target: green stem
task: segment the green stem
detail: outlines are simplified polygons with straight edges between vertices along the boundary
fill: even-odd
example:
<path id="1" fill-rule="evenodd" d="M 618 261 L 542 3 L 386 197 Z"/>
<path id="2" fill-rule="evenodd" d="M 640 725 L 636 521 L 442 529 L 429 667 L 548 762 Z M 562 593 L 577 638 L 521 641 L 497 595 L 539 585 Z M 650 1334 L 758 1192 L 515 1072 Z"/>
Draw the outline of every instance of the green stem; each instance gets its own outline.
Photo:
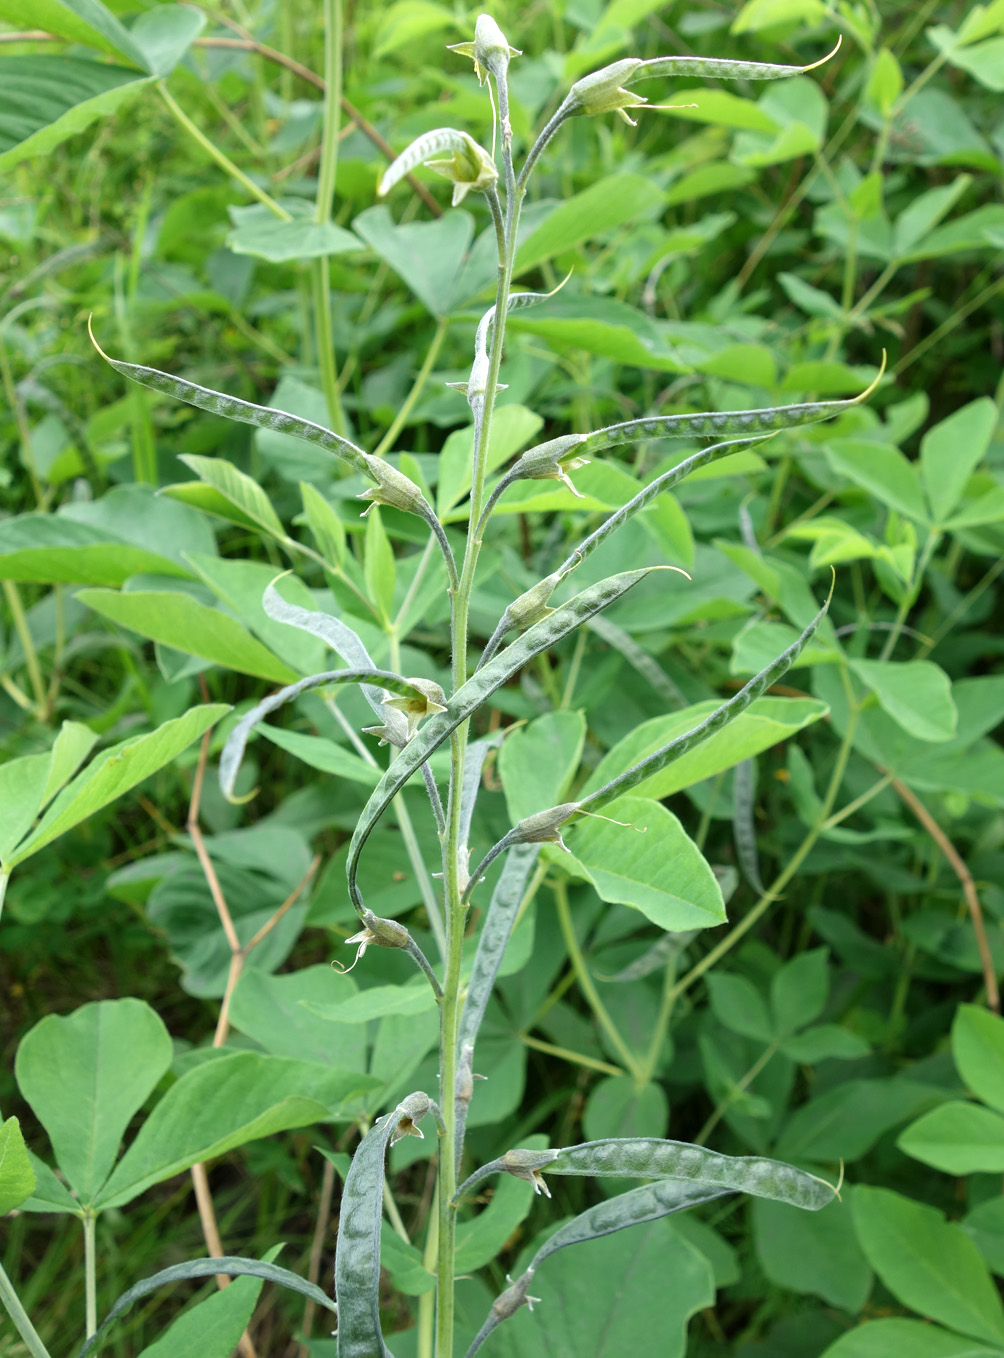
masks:
<path id="1" fill-rule="evenodd" d="M 333 206 L 338 158 L 342 87 L 342 16 L 341 0 L 323 0 L 323 18 L 325 34 L 324 65 L 325 94 L 321 153 L 316 203 L 315 220 L 320 226 L 330 221 Z"/>
<path id="2" fill-rule="evenodd" d="M 292 220 L 291 214 L 283 208 L 230 160 L 223 151 L 212 142 L 185 113 L 169 91 L 163 81 L 158 81 L 156 87 L 164 103 L 181 126 L 224 171 L 244 187 L 247 192 L 281 220 L 288 221 Z"/>
<path id="3" fill-rule="evenodd" d="M 603 1074 L 616 1076 L 625 1074 L 623 1069 L 606 1062 L 536 1038 L 522 1032 L 518 1037 L 523 1044 L 532 1049 L 568 1062 Z"/>
<path id="4" fill-rule="evenodd" d="M 3 580 L 2 585 L 17 635 L 20 640 L 31 685 L 34 694 L 39 716 L 43 716 L 46 706 L 46 690 L 43 681 L 37 653 L 17 586 L 13 581 Z"/>
<path id="5" fill-rule="evenodd" d="M 778 1049 L 777 1041 L 772 1041 L 760 1056 L 719 1103 L 708 1118 L 695 1139 L 695 1144 L 700 1146 L 705 1144 L 708 1137 L 739 1095 L 743 1093 L 767 1065 Z"/>
<path id="6" fill-rule="evenodd" d="M 86 1338 L 90 1338 L 97 1331 L 96 1280 L 96 1245 L 95 1238 L 96 1216 L 90 1209 L 86 1209 L 83 1219 L 85 1268 L 85 1290 Z"/>
<path id="7" fill-rule="evenodd" d="M 441 317 L 423 363 L 415 379 L 409 394 L 397 413 L 392 423 L 373 452 L 373 456 L 383 456 L 393 445 L 398 435 L 407 422 L 423 390 L 437 358 L 450 325 L 450 319 Z"/>
<path id="8" fill-rule="evenodd" d="M 10 1316 L 16 1329 L 32 1358 L 52 1358 L 26 1313 L 14 1288 L 2 1265 L 0 1265 L 0 1301 Z"/>
<path id="9" fill-rule="evenodd" d="M 931 557 L 940 538 L 939 530 L 931 528 L 929 531 L 915 568 L 913 580 L 901 600 L 893 626 L 888 635 L 879 657 L 881 661 L 888 660 L 896 645 L 910 611 L 916 601 L 923 583 L 924 574 Z"/>
<path id="10" fill-rule="evenodd" d="M 624 1065 L 637 1083 L 642 1084 L 643 1071 L 639 1062 L 624 1040 L 609 1014 L 600 997 L 579 946 L 570 912 L 566 883 L 563 878 L 554 880 L 553 889 L 560 928 L 579 987 Z"/>
<path id="11" fill-rule="evenodd" d="M 335 354 L 331 318 L 330 277 L 330 266 L 328 257 L 324 256 L 314 260 L 311 269 L 312 299 L 314 318 L 315 340 L 321 387 L 324 395 L 331 427 L 334 432 L 344 437 L 347 429 L 341 398 Z"/>

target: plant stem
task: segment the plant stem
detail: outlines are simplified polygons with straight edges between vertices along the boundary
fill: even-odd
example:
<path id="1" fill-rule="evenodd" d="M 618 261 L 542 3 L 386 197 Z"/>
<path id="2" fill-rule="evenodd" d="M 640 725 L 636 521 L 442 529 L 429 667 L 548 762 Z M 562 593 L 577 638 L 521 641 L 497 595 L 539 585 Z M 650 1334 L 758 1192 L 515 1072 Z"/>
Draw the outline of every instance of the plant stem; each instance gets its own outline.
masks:
<path id="1" fill-rule="evenodd" d="M 283 208 L 230 160 L 223 151 L 210 140 L 185 113 L 161 80 L 157 82 L 156 87 L 163 101 L 180 125 L 224 171 L 244 187 L 247 192 L 281 220 L 288 221 L 292 220 L 291 214 Z"/>
<path id="2" fill-rule="evenodd" d="M 552 884 L 559 922 L 564 941 L 580 988 L 596 1017 L 625 1066 L 637 1083 L 642 1083 L 642 1070 L 639 1062 L 627 1045 L 602 1002 L 577 940 L 569 906 L 567 886 L 563 878 L 558 878 Z"/>
<path id="3" fill-rule="evenodd" d="M 438 324 L 424 361 L 403 404 L 398 411 L 392 423 L 373 452 L 373 456 L 383 456 L 392 447 L 398 435 L 407 422 L 426 384 L 450 325 L 450 318 L 441 318 Z"/>
<path id="4" fill-rule="evenodd" d="M 96 1216 L 88 1207 L 83 1216 L 85 1277 L 85 1338 L 93 1336 L 97 1328 L 96 1284 L 96 1242 L 95 1238 Z"/>
<path id="5" fill-rule="evenodd" d="M 10 1316 L 15 1328 L 20 1336 L 32 1358 L 52 1358 L 27 1315 L 11 1282 L 1 1264 L 0 1266 L 0 1301 Z"/>
<path id="6" fill-rule="evenodd" d="M 610 1063 L 547 1042 L 522 1032 L 518 1038 L 523 1044 L 532 1049 L 565 1061 L 569 1063 L 612 1076 L 622 1075 L 625 1073 L 623 1069 Z"/>
<path id="7" fill-rule="evenodd" d="M 323 226 L 331 220 L 337 171 L 342 81 L 342 15 L 341 0 L 323 0 L 323 16 L 325 36 L 324 63 L 325 93 L 321 152 L 314 222 Z M 317 356 L 321 385 L 333 431 L 344 436 L 347 428 L 341 400 L 331 324 L 330 263 L 326 255 L 314 261 L 311 269 Z"/>
<path id="8" fill-rule="evenodd" d="M 311 269 L 312 302 L 314 313 L 315 340 L 321 387 L 324 395 L 331 427 L 334 432 L 344 437 L 347 429 L 341 398 L 335 355 L 331 317 L 330 282 L 330 266 L 328 256 L 323 256 L 313 262 Z"/>
<path id="9" fill-rule="evenodd" d="M 2 585 L 14 625 L 24 653 L 25 663 L 36 702 L 38 717 L 43 720 L 46 708 L 46 690 L 42 678 L 38 657 L 17 586 L 13 581 L 3 580 Z"/>

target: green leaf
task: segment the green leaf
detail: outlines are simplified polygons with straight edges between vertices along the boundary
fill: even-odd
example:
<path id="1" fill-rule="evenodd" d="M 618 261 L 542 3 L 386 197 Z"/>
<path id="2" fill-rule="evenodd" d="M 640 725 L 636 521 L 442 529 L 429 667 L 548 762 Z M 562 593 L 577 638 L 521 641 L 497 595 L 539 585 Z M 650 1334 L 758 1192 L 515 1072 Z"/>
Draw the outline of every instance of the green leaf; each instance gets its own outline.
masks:
<path id="1" fill-rule="evenodd" d="M 117 18 L 100 0 L 0 0 L 0 18 L 18 29 L 41 29 L 85 46 L 96 47 L 107 53 L 124 56 L 142 69 L 147 67 L 143 52 Z"/>
<path id="2" fill-rule="evenodd" d="M 474 433 L 472 425 L 450 433 L 438 458 L 439 478 L 437 489 L 437 506 L 442 518 L 466 496 L 471 487 Z M 491 472 L 526 446 L 543 426 L 542 418 L 522 405 L 503 405 L 496 411 L 491 427 L 485 472 Z M 462 515 L 465 519 L 468 513 L 466 509 Z"/>
<path id="3" fill-rule="evenodd" d="M 963 495 L 968 479 L 986 453 L 998 421 L 998 408 L 988 396 L 966 405 L 928 431 L 921 443 L 920 472 L 934 522 L 943 523 L 949 518 Z"/>
<path id="4" fill-rule="evenodd" d="M 1004 1019 L 976 1006 L 962 1004 L 957 1010 L 952 1030 L 952 1042 L 953 1056 L 960 1075 L 968 1087 L 982 1100 L 1000 1112 L 1004 1112 Z"/>
<path id="5" fill-rule="evenodd" d="M 1000 1347 L 1004 1342 L 1004 1308 L 976 1246 L 959 1226 L 946 1222 L 941 1212 L 885 1189 L 859 1186 L 853 1196 L 852 1209 L 858 1236 L 867 1258 L 885 1285 L 899 1301 L 927 1318 Z"/>
<path id="6" fill-rule="evenodd" d="M 1001 1349 L 973 1345 L 974 1341 L 921 1321 L 905 1319 L 883 1319 L 864 1323 L 851 1330 L 826 1349 L 821 1358 L 1000 1358 Z"/>
<path id="7" fill-rule="evenodd" d="M 586 240 L 594 239 L 628 222 L 636 222 L 662 209 L 667 195 L 651 178 L 627 171 L 600 180 L 563 201 L 519 246 L 513 276 L 527 272 L 554 255 L 572 249 Z"/>
<path id="8" fill-rule="evenodd" d="M 625 1075 L 606 1076 L 596 1083 L 590 1092 L 583 1114 L 583 1130 L 590 1140 L 624 1138 L 661 1137 L 666 1131 L 669 1118 L 669 1106 L 663 1087 L 652 1080 L 639 1086 L 633 1076 Z"/>
<path id="9" fill-rule="evenodd" d="M 389 621 L 392 614 L 396 573 L 393 549 L 383 527 L 380 509 L 375 504 L 367 512 L 363 562 L 364 574 L 371 602 L 375 605 L 384 620 Z"/>
<path id="10" fill-rule="evenodd" d="M 667 1201 L 673 1198 L 666 1183 L 641 1190 L 652 1205 L 644 1215 L 638 1199 L 629 1194 L 631 1210 L 624 1210 L 621 1227 L 642 1221 L 625 1239 L 607 1237 L 607 1232 L 620 1228 L 592 1224 L 602 1209 L 592 1209 L 556 1232 L 537 1254 L 535 1264 L 566 1244 L 577 1244 L 575 1251 L 558 1254 L 534 1279 L 530 1290 L 544 1301 L 532 1314 L 525 1306 L 508 1320 L 490 1349 L 492 1358 L 538 1358 L 542 1355 L 587 1355 L 591 1358 L 624 1358 L 629 1355 L 683 1358 L 687 1348 L 687 1325 L 692 1316 L 713 1303 L 715 1292 L 712 1268 L 704 1255 L 674 1231 L 671 1222 L 656 1219 L 678 1208 L 655 1205 L 658 1189 Z M 608 1220 L 613 1219 L 618 1197 L 602 1205 Z"/>
<path id="11" fill-rule="evenodd" d="M 786 1037 L 811 1023 L 821 1015 L 829 992 L 828 953 L 826 949 L 817 949 L 799 955 L 782 966 L 773 976 L 771 982 L 771 1007 L 779 1036 Z"/>
<path id="12" fill-rule="evenodd" d="M 865 98 L 870 105 L 875 108 L 883 119 L 889 115 L 903 88 L 903 77 L 898 60 L 888 47 L 882 47 L 874 58 L 865 90 Z"/>
<path id="13" fill-rule="evenodd" d="M 292 214 L 293 220 L 282 220 L 262 204 L 229 208 L 236 228 L 228 234 L 226 245 L 236 254 L 261 258 L 275 264 L 362 251 L 364 247 L 358 238 L 350 232 L 329 222 L 319 223 L 313 219 L 313 205 L 302 199 L 282 199 L 279 204 Z"/>
<path id="14" fill-rule="evenodd" d="M 96 1205 L 103 1209 L 124 1205 L 148 1188 L 201 1161 L 211 1160 L 247 1142 L 327 1119 L 344 1102 L 360 1092 L 358 1075 L 309 1063 L 241 1052 L 221 1056 L 188 1070 L 159 1101 L 98 1196 Z"/>
<path id="15" fill-rule="evenodd" d="M 340 566 L 344 564 L 346 552 L 346 531 L 342 521 L 327 499 L 310 482 L 300 481 L 300 490 L 306 519 L 318 550 L 327 563 Z"/>
<path id="16" fill-rule="evenodd" d="M 825 15 L 825 6 L 821 0 L 747 0 L 732 23 L 730 31 L 734 34 L 749 32 L 784 24 L 803 24 L 807 27 L 813 27 L 822 21 Z"/>
<path id="17" fill-rule="evenodd" d="M 241 673 L 283 684 L 294 681 L 298 675 L 251 635 L 244 626 L 222 610 L 203 604 L 187 593 L 138 590 L 123 594 L 108 590 L 84 589 L 75 596 L 89 607 L 115 623 L 159 643 Z"/>
<path id="18" fill-rule="evenodd" d="M 0 862 L 6 863 L 13 849 L 30 829 L 42 805 L 50 766 L 50 756 L 40 754 L 12 759 L 0 765 Z"/>
<path id="19" fill-rule="evenodd" d="M 98 1343 L 103 1332 L 137 1300 L 170 1283 L 198 1278 L 210 1278 L 219 1275 L 256 1277 L 279 1284 L 307 1297 L 327 1311 L 334 1313 L 336 1309 L 335 1303 L 321 1289 L 292 1273 L 269 1262 L 230 1256 L 197 1260 L 171 1266 L 141 1281 L 120 1296 L 93 1336 L 88 1340 L 80 1351 L 79 1358 L 84 1358 Z"/>
<path id="20" fill-rule="evenodd" d="M 940 1088 L 902 1079 L 845 1080 L 798 1108 L 785 1125 L 776 1148 L 779 1155 L 819 1162 L 853 1161 L 866 1154 L 884 1133 L 945 1099 L 944 1091 Z"/>
<path id="21" fill-rule="evenodd" d="M 350 1070 L 363 1070 L 366 1062 L 366 1033 L 362 1025 L 336 1023 L 319 1017 L 310 1006 L 321 1005 L 335 997 L 356 993 L 356 986 L 352 977 L 338 976 L 328 964 L 319 964 L 291 973 L 271 976 L 255 968 L 245 969 L 233 993 L 229 1015 L 233 1026 L 256 1041 L 271 1055 L 311 1061 Z"/>
<path id="22" fill-rule="evenodd" d="M 160 3 L 140 14 L 133 24 L 130 34 L 132 40 L 142 53 L 146 67 L 155 77 L 164 78 L 178 65 L 207 23 L 205 15 L 185 5 Z"/>
<path id="23" fill-rule="evenodd" d="M 631 906 L 665 931 L 677 931 L 714 926 L 726 920 L 725 908 L 717 877 L 675 816 L 661 803 L 638 797 L 623 797 L 607 808 L 612 819 L 590 818 L 580 822 L 568 834 L 572 854 L 603 900 Z M 625 827 L 612 821 L 628 822 Z"/>
<path id="24" fill-rule="evenodd" d="M 855 1315 L 864 1307 L 871 1291 L 873 1280 L 872 1270 L 857 1241 L 850 1206 L 847 1202 L 835 1202 L 823 1213 L 794 1212 L 781 1204 L 757 1199 L 752 1205 L 753 1235 L 757 1257 L 768 1279 L 784 1289 L 820 1297 L 828 1304 Z"/>
<path id="25" fill-rule="evenodd" d="M 998 1113 L 971 1103 L 954 1101 L 946 1103 L 926 1114 L 902 1133 L 897 1142 L 898 1147 L 912 1157 L 947 1173 L 960 1176 L 975 1173 L 1004 1173 L 1004 1121 Z"/>
<path id="26" fill-rule="evenodd" d="M 409 984 L 373 986 L 340 1000 L 328 1003 L 309 1002 L 307 1006 L 311 1013 L 325 1019 L 340 1023 L 360 1024 L 390 1015 L 409 1017 L 435 1009 L 435 995 L 425 978 L 416 977 Z"/>
<path id="27" fill-rule="evenodd" d="M 256 729 L 256 734 L 264 737 L 277 746 L 313 768 L 372 788 L 378 783 L 382 772 L 379 766 L 368 763 L 351 751 L 331 740 L 299 732 L 272 726 L 262 722 Z"/>
<path id="28" fill-rule="evenodd" d="M 731 1031 L 764 1043 L 770 1043 L 774 1035 L 772 1022 L 765 1003 L 758 990 L 747 977 L 724 972 L 711 972 L 706 979 L 712 1012 L 717 1020 Z"/>
<path id="29" fill-rule="evenodd" d="M 104 529 L 60 515 L 27 514 L 0 522 L 0 578 L 27 582 L 66 583 L 118 587 L 134 574 L 148 573 L 189 578 L 190 572 L 182 564 L 157 553 L 137 546 Z"/>
<path id="30" fill-rule="evenodd" d="M 141 1351 L 139 1358 L 230 1358 L 255 1310 L 263 1282 L 261 1278 L 243 1276 L 221 1291 L 215 1291 L 187 1311 L 171 1324 L 158 1340 Z"/>
<path id="31" fill-rule="evenodd" d="M 956 731 L 958 716 L 948 677 L 940 667 L 929 661 L 900 662 L 853 660 L 849 663 L 857 677 L 874 693 L 885 712 L 907 732 L 919 740 L 937 742 L 951 739 Z"/>
<path id="32" fill-rule="evenodd" d="M 49 1015 L 32 1028 L 18 1047 L 15 1070 L 21 1092 L 47 1131 L 60 1168 L 84 1205 L 92 1203 L 113 1169 L 121 1140 L 131 1119 L 147 1099 L 171 1063 L 173 1052 L 170 1036 L 160 1018 L 142 1000 L 126 999 L 88 1004 L 66 1017 Z"/>
<path id="33" fill-rule="evenodd" d="M 189 745 L 219 720 L 230 709 L 224 703 L 193 708 L 182 717 L 170 720 L 152 732 L 140 737 L 126 740 L 102 752 L 59 794 L 33 832 L 15 850 L 6 866 L 13 867 L 104 806 L 114 801 L 153 773 L 171 762 Z"/>
<path id="34" fill-rule="evenodd" d="M 34 1193 L 36 1186 L 36 1177 L 31 1165 L 17 1118 L 11 1116 L 0 1125 L 0 1218 L 19 1206 Z"/>
<path id="35" fill-rule="evenodd" d="M 826 715 L 827 705 L 812 700 L 764 697 L 734 720 L 728 727 L 641 784 L 635 794 L 658 799 L 708 778 L 789 738 L 804 727 Z M 717 709 L 716 701 L 710 700 L 669 715 L 642 723 L 607 754 L 586 782 L 583 792 L 588 794 L 696 726 Z"/>
<path id="36" fill-rule="evenodd" d="M 469 213 L 457 210 L 445 214 L 436 221 L 396 224 L 386 206 L 374 206 L 353 219 L 352 228 L 398 275 L 432 315 L 440 317 L 449 315 L 454 305 L 454 292 L 460 277 L 462 261 L 474 235 L 474 219 Z"/>
<path id="37" fill-rule="evenodd" d="M 132 70 L 84 58 L 57 55 L 21 56 L 3 58 L 3 79 L 0 85 L 0 174 L 29 157 L 44 156 L 68 138 L 84 131 L 95 119 L 110 114 L 149 83 L 150 77 Z M 33 16 L 25 22 L 29 29 L 41 22 L 33 5 L 24 5 Z"/>
<path id="38" fill-rule="evenodd" d="M 891 508 L 918 523 L 927 523 L 927 514 L 917 467 L 893 446 L 861 439 L 843 437 L 827 442 L 824 451 L 833 471 L 848 478 Z"/>
<path id="39" fill-rule="evenodd" d="M 868 1055 L 870 1050 L 868 1044 L 856 1034 L 835 1024 L 822 1024 L 810 1028 L 781 1042 L 780 1050 L 791 1059 L 802 1064 L 814 1065 L 823 1060 L 830 1059 L 856 1060 Z"/>
<path id="40" fill-rule="evenodd" d="M 540 335 L 560 351 L 583 350 L 623 363 L 650 369 L 672 372 L 683 372 L 684 364 L 657 324 L 642 311 L 611 298 L 563 296 L 559 294 L 543 309 L 517 312 L 509 322 L 510 329 Z"/>
<path id="41" fill-rule="evenodd" d="M 70 1192 L 65 1185 L 47 1165 L 30 1151 L 27 1151 L 29 1162 L 36 1179 L 36 1183 L 31 1196 L 20 1205 L 23 1211 L 54 1213 L 80 1216 L 81 1211 L 79 1202 Z"/>
<path id="42" fill-rule="evenodd" d="M 72 721 L 64 721 L 57 736 L 52 749 L 47 779 L 43 795 L 42 805 L 46 804 L 66 783 L 91 751 L 98 738 L 95 732 L 84 724 Z"/>
<path id="43" fill-rule="evenodd" d="M 504 788 L 509 818 L 515 823 L 540 810 L 562 803 L 581 758 L 586 732 L 585 715 L 580 712 L 563 711 L 548 714 L 513 732 L 502 745 L 498 765 Z"/>
<path id="44" fill-rule="evenodd" d="M 232 521 L 261 528 L 274 537 L 285 538 L 285 532 L 268 496 L 254 480 L 223 459 L 181 454 L 179 460 L 189 467 L 202 481 L 217 491 L 237 512 Z"/>

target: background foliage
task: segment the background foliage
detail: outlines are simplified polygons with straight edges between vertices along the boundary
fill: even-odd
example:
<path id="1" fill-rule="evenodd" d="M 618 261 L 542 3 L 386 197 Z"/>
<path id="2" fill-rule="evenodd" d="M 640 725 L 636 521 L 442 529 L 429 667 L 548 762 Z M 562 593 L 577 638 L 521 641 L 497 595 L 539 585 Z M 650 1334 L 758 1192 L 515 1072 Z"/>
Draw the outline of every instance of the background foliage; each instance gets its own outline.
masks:
<path id="1" fill-rule="evenodd" d="M 749 0 L 744 6 L 551 0 L 494 15 L 525 55 L 512 64 L 514 137 L 523 144 L 572 79 L 625 54 L 696 53 L 805 64 L 844 42 L 819 72 L 767 87 L 652 88 L 652 101 L 690 107 L 570 123 L 539 166 L 516 266 L 519 285 L 562 291 L 511 321 L 493 451 L 496 466 L 539 439 L 649 414 L 854 396 L 889 352 L 889 371 L 869 404 L 699 472 L 583 565 L 576 585 L 658 561 L 686 567 L 694 583 L 658 576 L 494 696 L 484 736 L 523 722 L 489 757 L 473 842 L 486 848 L 518 817 L 602 782 L 691 723 L 679 711 L 727 695 L 795 637 L 838 572 L 830 619 L 782 688 L 625 809 L 649 837 L 625 847 L 601 821 L 574 830 L 572 878 L 546 871 L 487 1022 L 471 1147 L 485 1161 L 505 1147 L 621 1135 L 667 1136 L 848 1173 L 842 1202 L 817 1215 L 733 1200 L 557 1256 L 540 1274 L 545 1302 L 498 1332 L 485 1352 L 866 1358 L 1002 1353 L 1004 1045 L 993 978 L 1004 966 L 1004 687 L 998 576 L 1004 539 L 1004 440 L 1001 435 L 1004 5 Z M 98 1205 L 99 1313 L 141 1276 L 205 1251 L 186 1166 L 210 1158 L 218 1227 L 229 1252 L 261 1257 L 282 1240 L 281 1265 L 328 1285 L 330 1192 L 362 1125 L 431 1071 L 434 1023 L 395 955 L 371 951 L 348 979 L 326 965 L 356 925 L 343 888 L 347 837 L 376 777 L 376 744 L 350 744 L 362 700 L 306 695 L 251 745 L 244 807 L 228 805 L 209 776 L 192 806 L 204 730 L 212 761 L 234 721 L 268 690 L 323 667 L 323 647 L 264 614 L 262 589 L 290 564 L 284 598 L 349 614 L 377 662 L 443 680 L 448 662 L 444 582 L 406 517 L 388 508 L 358 519 L 360 481 L 300 439 L 228 423 L 124 383 L 89 347 L 86 316 L 110 353 L 349 430 L 369 450 L 385 444 L 459 525 L 470 441 L 463 399 L 442 384 L 462 380 L 495 273 L 480 202 L 449 210 L 445 185 L 374 207 L 385 152 L 447 123 L 485 140 L 489 110 L 468 65 L 443 49 L 470 36 L 474 15 L 428 0 L 348 8 L 343 109 L 332 221 L 313 220 L 321 110 L 316 83 L 256 43 L 323 70 L 317 6 L 234 3 L 219 12 L 112 3 L 129 31 L 74 29 L 59 4 L 0 2 L 0 353 L 2 853 L 12 872 L 0 925 L 1 1105 L 44 1161 L 51 1145 L 75 1199 L 52 1173 L 0 1231 L 1 1255 L 44 1339 L 63 1353 L 85 1307 L 77 1202 Z M 558 561 L 592 514 L 616 507 L 683 455 L 644 441 L 575 473 L 584 501 L 544 481 L 506 502 L 505 528 L 488 541 L 473 616 L 486 638 L 499 611 Z M 594 1191 L 561 1179 L 552 1205 L 512 1180 L 464 1228 L 458 1272 L 483 1272 L 457 1294 L 470 1328 L 534 1242 Z M 432 1284 L 421 1258 L 431 1144 L 407 1140 L 392 1152 L 401 1233 L 386 1232 L 387 1326 L 398 1357 L 413 1352 L 413 1315 Z M 436 835 L 410 789 L 363 864 L 367 904 L 422 934 L 429 891 L 413 855 Z M 333 1352 L 313 1303 L 267 1288 L 251 1331 L 259 1353 Z M 730 923 L 699 932 L 672 848 L 686 829 L 714 864 Z M 108 1335 L 108 1353 L 150 1347 L 191 1294 L 180 1288 L 141 1299 Z M 223 1353 L 236 1342 L 261 1284 L 246 1278 L 220 1296 Z M 206 878 L 206 859 L 229 906 L 238 950 L 288 902 L 239 975 Z M 75 1088 L 60 1055 L 100 1029 L 104 1069 Z M 32 99 L 43 59 L 81 64 L 50 69 L 66 108 Z M 216 164 L 185 117 L 244 174 L 243 185 Z M 63 43 L 8 41 L 25 28 L 57 31 Z M 243 1122 L 207 1097 L 228 1082 Z M 81 1125 L 101 1152 L 75 1165 Z M 283 222 L 253 197 L 256 185 L 284 207 Z"/>

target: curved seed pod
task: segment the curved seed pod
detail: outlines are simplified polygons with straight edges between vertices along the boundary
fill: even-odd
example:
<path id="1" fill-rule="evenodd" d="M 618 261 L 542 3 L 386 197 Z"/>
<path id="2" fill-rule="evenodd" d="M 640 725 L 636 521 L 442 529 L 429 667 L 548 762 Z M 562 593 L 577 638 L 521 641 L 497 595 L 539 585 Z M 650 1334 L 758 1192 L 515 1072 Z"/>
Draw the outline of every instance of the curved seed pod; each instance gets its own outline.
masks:
<path id="1" fill-rule="evenodd" d="M 746 759 L 735 767 L 733 785 L 733 837 L 738 861 L 749 883 L 760 896 L 765 893 L 760 875 L 755 822 L 755 796 L 756 764 L 754 759 Z"/>
<path id="2" fill-rule="evenodd" d="M 875 390 L 884 374 L 886 361 L 884 350 L 881 368 L 872 383 L 856 397 L 838 401 L 807 403 L 743 411 L 709 412 L 641 418 L 610 426 L 584 436 L 579 450 L 585 455 L 604 448 L 645 439 L 688 436 L 712 437 L 717 435 L 760 436 L 824 420 L 863 403 Z"/>
<path id="3" fill-rule="evenodd" d="M 638 69 L 624 82 L 630 85 L 649 78 L 683 76 L 726 79 L 775 80 L 807 73 L 821 66 L 831 59 L 841 47 L 842 38 L 839 38 L 833 50 L 819 60 L 803 66 L 698 57 L 668 56 L 642 61 Z"/>
<path id="4" fill-rule="evenodd" d="M 327 685 L 351 683 L 371 684 L 378 683 L 390 691 L 410 699 L 425 701 L 421 691 L 408 681 L 390 672 L 372 669 L 327 671 L 307 677 L 268 696 L 251 709 L 232 730 L 226 742 L 220 759 L 219 776 L 220 785 L 227 799 L 232 802 L 249 800 L 252 794 L 240 799 L 234 799 L 233 790 L 250 732 L 267 714 L 305 692 Z"/>
<path id="5" fill-rule="evenodd" d="M 678 737 L 596 791 L 582 798 L 581 809 L 595 811 L 623 795 L 716 733 L 752 704 L 764 691 L 786 672 L 811 639 L 828 610 L 833 588 L 832 583 L 830 593 L 820 610 L 799 637 L 770 665 L 753 678 L 733 697 L 692 730 Z"/>
<path id="6" fill-rule="evenodd" d="M 691 1144 L 651 1138 L 603 1139 L 560 1150 L 546 1169 L 547 1174 L 678 1179 L 727 1191 L 737 1191 L 815 1211 L 827 1205 L 835 1196 L 835 1190 L 825 1181 L 785 1163 L 763 1157 L 731 1157 Z"/>
<path id="7" fill-rule="evenodd" d="M 540 852 L 539 845 L 524 844 L 512 849 L 492 896 L 479 937 L 459 1027 L 459 1044 L 474 1046 L 477 1036 L 527 884 Z"/>
<path id="8" fill-rule="evenodd" d="M 498 180 L 498 171 L 490 155 L 466 132 L 450 128 L 438 128 L 420 136 L 388 167 L 381 180 L 377 192 L 379 197 L 385 197 L 397 183 L 419 165 L 426 163 L 454 183 L 453 206 L 457 206 L 471 189 L 488 189 Z M 442 152 L 449 153 L 449 159 L 434 162 L 431 157 Z"/>
<path id="9" fill-rule="evenodd" d="M 260 406 L 196 384 L 152 368 L 111 359 L 97 343 L 88 321 L 91 342 L 103 359 L 123 375 L 140 384 L 173 397 L 208 412 L 257 427 L 293 435 L 323 448 L 366 475 L 365 452 L 350 441 L 323 427 L 301 417 L 279 410 Z"/>
<path id="10" fill-rule="evenodd" d="M 652 482 L 612 514 L 570 553 L 559 568 L 559 572 L 567 572 L 584 560 L 613 533 L 659 495 L 673 488 L 694 471 L 732 453 L 739 446 L 756 446 L 765 441 L 761 435 L 748 438 L 738 438 L 727 440 L 698 451 Z"/>
<path id="11" fill-rule="evenodd" d="M 731 1190 L 667 1179 L 628 1191 L 585 1211 L 552 1234 L 533 1258 L 525 1273 L 496 1299 L 484 1324 L 467 1352 L 466 1358 L 471 1358 L 494 1328 L 524 1305 L 541 1299 L 528 1297 L 528 1288 L 533 1276 L 547 1257 L 568 1246 L 589 1241 L 635 1225 L 646 1223 L 725 1195 Z"/>
<path id="12" fill-rule="evenodd" d="M 335 1297 L 338 1309 L 337 1358 L 391 1358 L 381 1332 L 379 1314 L 380 1247 L 383 1207 L 384 1170 L 387 1150 L 394 1140 L 417 1129 L 416 1125 L 430 1110 L 430 1099 L 423 1093 L 412 1093 L 390 1113 L 376 1123 L 361 1141 L 352 1159 L 342 1193 L 335 1258 Z"/>
<path id="13" fill-rule="evenodd" d="M 362 849 L 373 828 L 393 798 L 413 774 L 464 720 L 472 715 L 498 688 L 536 656 L 621 597 L 656 568 L 649 567 L 611 577 L 586 589 L 529 629 L 473 676 L 449 698 L 447 711 L 431 718 L 394 760 L 367 802 L 355 829 L 348 854 L 347 869 L 350 898 L 358 912 L 363 904 L 356 882 L 357 867 Z"/>

